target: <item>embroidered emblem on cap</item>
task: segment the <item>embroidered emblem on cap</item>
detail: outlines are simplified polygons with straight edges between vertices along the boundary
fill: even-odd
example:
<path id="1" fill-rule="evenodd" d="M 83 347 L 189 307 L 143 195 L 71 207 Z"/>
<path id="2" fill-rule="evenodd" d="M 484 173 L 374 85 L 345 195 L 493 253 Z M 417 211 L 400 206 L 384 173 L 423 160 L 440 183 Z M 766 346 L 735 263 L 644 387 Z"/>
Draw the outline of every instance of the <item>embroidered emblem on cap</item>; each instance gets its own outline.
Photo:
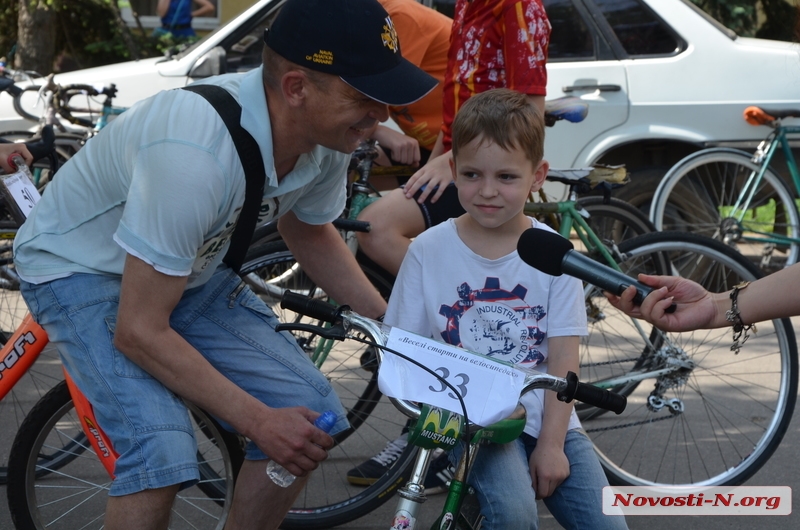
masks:
<path id="1" fill-rule="evenodd" d="M 385 23 L 383 26 L 384 33 L 380 34 L 384 45 L 394 52 L 397 53 L 399 47 L 397 34 L 391 19 L 388 15 L 385 19 Z"/>
<path id="2" fill-rule="evenodd" d="M 332 65 L 333 63 L 333 52 L 325 50 L 321 50 L 311 55 L 307 55 L 306 60 L 321 64 Z"/>

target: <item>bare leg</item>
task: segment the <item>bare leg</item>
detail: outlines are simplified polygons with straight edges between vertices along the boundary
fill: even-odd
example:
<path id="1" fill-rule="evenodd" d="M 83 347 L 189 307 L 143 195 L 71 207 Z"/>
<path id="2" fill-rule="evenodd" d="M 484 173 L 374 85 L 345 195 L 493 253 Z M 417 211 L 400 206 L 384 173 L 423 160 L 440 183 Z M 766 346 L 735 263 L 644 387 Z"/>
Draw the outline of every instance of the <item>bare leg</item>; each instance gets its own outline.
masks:
<path id="1" fill-rule="evenodd" d="M 415 237 L 425 229 L 425 224 L 423 216 L 415 200 L 406 198 L 402 189 L 395 189 L 387 195 L 374 202 L 359 215 L 359 219 L 370 222 L 372 227 L 370 233 L 357 233 L 359 246 L 365 254 L 390 273 L 396 275 L 409 246 L 411 238 Z"/>
<path id="2" fill-rule="evenodd" d="M 105 528 L 109 530 L 154 530 L 167 528 L 170 520 L 170 512 L 179 487 L 177 485 L 144 491 L 137 493 L 123 496 L 109 497 L 105 519 Z"/>
<path id="3" fill-rule="evenodd" d="M 271 481 L 266 474 L 267 460 L 245 461 L 237 478 L 232 508 L 225 526 L 226 530 L 256 529 L 261 530 L 277 529 L 295 500 L 307 481 L 308 477 L 298 477 L 290 487 L 284 488 L 278 486 Z"/>

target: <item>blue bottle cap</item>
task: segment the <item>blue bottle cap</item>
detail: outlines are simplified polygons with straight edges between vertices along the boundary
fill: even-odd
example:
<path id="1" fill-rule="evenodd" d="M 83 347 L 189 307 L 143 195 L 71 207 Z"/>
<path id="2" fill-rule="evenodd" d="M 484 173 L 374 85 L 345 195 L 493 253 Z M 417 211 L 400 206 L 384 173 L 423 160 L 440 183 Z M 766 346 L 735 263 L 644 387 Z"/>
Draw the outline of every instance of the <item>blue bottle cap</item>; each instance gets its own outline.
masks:
<path id="1" fill-rule="evenodd" d="M 315 421 L 314 425 L 325 432 L 329 433 L 335 424 L 337 419 L 336 413 L 330 410 L 323 412 Z"/>

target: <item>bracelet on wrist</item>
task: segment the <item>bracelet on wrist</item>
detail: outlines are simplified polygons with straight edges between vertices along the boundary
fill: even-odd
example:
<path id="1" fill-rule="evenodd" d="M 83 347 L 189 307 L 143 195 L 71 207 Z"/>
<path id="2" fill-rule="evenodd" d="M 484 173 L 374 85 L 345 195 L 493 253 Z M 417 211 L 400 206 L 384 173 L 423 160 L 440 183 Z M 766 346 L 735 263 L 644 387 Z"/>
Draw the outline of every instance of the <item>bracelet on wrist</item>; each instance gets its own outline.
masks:
<path id="1" fill-rule="evenodd" d="M 731 303 L 731 309 L 726 312 L 725 317 L 727 321 L 733 323 L 733 342 L 730 349 L 736 354 L 738 354 L 742 345 L 747 341 L 750 336 L 750 330 L 752 329 L 753 334 L 758 333 L 755 324 L 744 324 L 740 314 L 738 303 L 738 296 L 739 292 L 747 287 L 750 282 L 742 282 L 734 287 L 729 296 Z"/>

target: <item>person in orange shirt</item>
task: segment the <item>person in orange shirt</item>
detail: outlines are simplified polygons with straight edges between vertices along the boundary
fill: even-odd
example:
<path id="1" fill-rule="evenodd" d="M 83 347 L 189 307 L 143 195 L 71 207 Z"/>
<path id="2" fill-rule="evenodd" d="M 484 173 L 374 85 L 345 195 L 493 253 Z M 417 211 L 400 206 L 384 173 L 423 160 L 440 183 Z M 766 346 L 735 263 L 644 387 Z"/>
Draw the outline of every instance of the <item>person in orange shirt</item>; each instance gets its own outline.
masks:
<path id="1" fill-rule="evenodd" d="M 379 158 L 377 162 L 382 165 L 405 165 L 420 166 L 426 163 L 435 144 L 442 125 L 442 113 L 443 83 L 447 66 L 452 19 L 413 0 L 379 0 L 391 17 L 401 42 L 403 57 L 439 81 L 437 87 L 419 101 L 403 106 L 389 106 L 391 116 L 402 131 L 379 124 L 372 135 L 386 156 Z M 372 181 L 378 189 L 392 189 L 403 183 L 390 176 L 392 181 L 382 182 L 379 176 Z"/>

